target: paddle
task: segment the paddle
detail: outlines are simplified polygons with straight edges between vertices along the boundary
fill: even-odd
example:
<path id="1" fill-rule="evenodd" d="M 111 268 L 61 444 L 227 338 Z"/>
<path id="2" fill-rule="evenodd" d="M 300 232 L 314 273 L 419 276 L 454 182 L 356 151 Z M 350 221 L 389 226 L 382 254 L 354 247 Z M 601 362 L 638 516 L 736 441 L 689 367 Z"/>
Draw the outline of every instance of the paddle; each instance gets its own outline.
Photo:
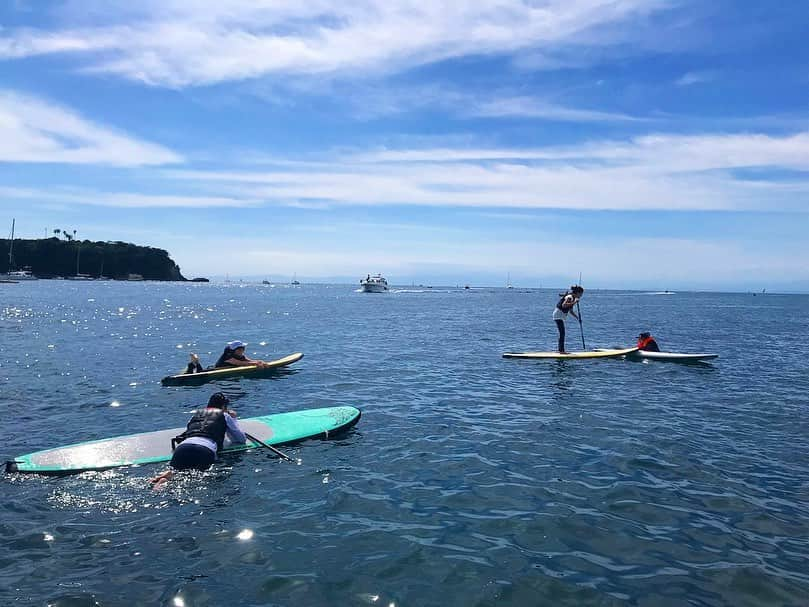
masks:
<path id="1" fill-rule="evenodd" d="M 586 350 L 585 340 L 584 337 L 583 330 L 583 326 L 579 303 L 579 302 L 576 303 L 578 319 L 579 321 L 581 334 L 583 349 Z"/>
<path id="2" fill-rule="evenodd" d="M 288 456 L 279 450 L 272 446 L 247 433 L 245 433 L 246 438 L 270 450 L 274 453 L 281 458 L 291 462 L 297 461 Z"/>
<path id="3" fill-rule="evenodd" d="M 583 350 L 586 350 L 586 348 L 583 331 L 583 326 L 579 302 L 577 301 L 576 303 L 578 319 L 579 320 L 581 335 L 582 340 Z M 579 280 L 577 285 L 581 286 L 582 282 L 582 274 L 580 271 Z"/>

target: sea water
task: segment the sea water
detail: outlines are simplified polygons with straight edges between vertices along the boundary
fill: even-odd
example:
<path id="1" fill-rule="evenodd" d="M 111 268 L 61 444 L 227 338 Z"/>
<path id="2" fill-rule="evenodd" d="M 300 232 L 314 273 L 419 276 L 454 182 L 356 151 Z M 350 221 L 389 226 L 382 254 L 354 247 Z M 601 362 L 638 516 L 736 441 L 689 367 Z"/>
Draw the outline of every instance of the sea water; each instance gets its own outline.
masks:
<path id="1" fill-rule="evenodd" d="M 359 424 L 344 436 L 285 448 L 300 464 L 281 463 L 264 449 L 227 457 L 205 473 L 179 475 L 164 491 L 150 491 L 147 478 L 163 468 L 155 465 L 60 477 L 2 475 L 0 488 L 0 604 L 69 606 L 426 605 L 806 605 L 809 597 L 809 426 L 808 422 L 809 296 L 588 291 L 582 302 L 583 325 L 568 321 L 568 350 L 587 348 L 633 345 L 639 331 L 652 331 L 664 351 L 720 353 L 712 364 L 687 365 L 623 360 L 527 361 L 501 359 L 503 351 L 555 349 L 556 330 L 551 318 L 556 291 L 515 289 L 395 288 L 388 294 L 358 294 L 353 285 L 192 284 L 40 281 L 0 286 L 0 405 L 3 422 L 1 459 L 80 441 L 185 425 L 191 411 L 219 389 L 227 393 L 242 417 L 336 405 L 355 405 L 364 412 Z M 183 370 L 191 351 L 210 365 L 232 338 L 248 341 L 247 355 L 270 360 L 301 350 L 304 360 L 268 379 L 240 379 L 193 387 L 161 387 L 159 378 Z"/>

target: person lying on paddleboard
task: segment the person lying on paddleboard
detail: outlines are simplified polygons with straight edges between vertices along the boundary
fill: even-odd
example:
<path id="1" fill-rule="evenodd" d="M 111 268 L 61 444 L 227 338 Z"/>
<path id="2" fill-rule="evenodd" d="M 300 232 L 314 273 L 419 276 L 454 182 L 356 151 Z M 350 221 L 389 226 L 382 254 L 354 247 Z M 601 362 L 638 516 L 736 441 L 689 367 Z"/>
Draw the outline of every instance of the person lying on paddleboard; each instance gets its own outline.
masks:
<path id="1" fill-rule="evenodd" d="M 247 343 L 239 340 L 235 340 L 228 343 L 216 363 L 214 368 L 220 368 L 246 366 L 256 365 L 257 366 L 264 366 L 267 361 L 259 360 L 254 360 L 247 357 L 244 354 Z"/>
<path id="2" fill-rule="evenodd" d="M 660 352 L 660 349 L 656 341 L 649 332 L 643 332 L 639 334 L 638 339 L 637 346 L 639 350 L 655 352 Z"/>
<path id="3" fill-rule="evenodd" d="M 246 437 L 236 420 L 236 411 L 228 409 L 229 400 L 223 392 L 217 392 L 211 396 L 207 406 L 196 411 L 188 423 L 185 431 L 174 440 L 180 442 L 174 450 L 170 463 L 171 469 L 149 479 L 155 490 L 171 478 L 175 470 L 207 470 L 215 461 L 218 453 L 224 445 L 226 435 L 232 443 L 242 444 L 246 442 Z"/>
<path id="4" fill-rule="evenodd" d="M 219 368 L 225 368 L 243 366 L 263 366 L 268 363 L 262 360 L 254 360 L 246 357 L 244 353 L 247 343 L 239 340 L 235 340 L 228 343 L 214 366 L 204 369 L 201 364 L 197 355 L 193 353 L 190 354 L 190 361 L 187 366 L 184 374 L 190 374 L 199 373 Z"/>
<path id="5" fill-rule="evenodd" d="M 559 333 L 558 346 L 558 352 L 561 354 L 568 354 L 565 350 L 565 321 L 569 313 L 578 320 L 580 319 L 573 310 L 583 295 L 584 291 L 583 287 L 574 284 L 565 294 L 560 294 L 560 298 L 555 306 L 552 317 L 557 327 Z"/>

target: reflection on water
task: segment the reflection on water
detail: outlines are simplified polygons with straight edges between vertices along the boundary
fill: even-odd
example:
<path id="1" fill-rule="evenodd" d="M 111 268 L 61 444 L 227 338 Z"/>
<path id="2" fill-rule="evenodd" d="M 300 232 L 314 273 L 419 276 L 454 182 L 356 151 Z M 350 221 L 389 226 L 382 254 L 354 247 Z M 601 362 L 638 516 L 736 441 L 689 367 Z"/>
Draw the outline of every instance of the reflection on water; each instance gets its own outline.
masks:
<path id="1" fill-rule="evenodd" d="M 683 605 L 801 605 L 808 591 L 809 508 L 803 479 L 808 477 L 805 386 L 806 343 L 793 337 L 809 333 L 809 299 L 709 294 L 714 315 L 705 317 L 706 293 L 646 298 L 627 316 L 625 293 L 593 292 L 586 302 L 588 346 L 632 344 L 640 328 L 652 328 L 670 350 L 720 352 L 721 359 L 705 366 L 625 361 L 506 361 L 502 351 L 554 348 L 557 332 L 548 318 L 556 294 L 485 289 L 389 293 L 381 298 L 352 293 L 353 285 L 279 289 L 174 284 L 41 282 L 15 285 L 15 300 L 0 307 L 0 407 L 9 414 L 2 459 L 60 444 L 185 425 L 189 411 L 223 389 L 243 417 L 348 403 L 364 410 L 359 426 L 344 437 L 283 448 L 299 465 L 284 463 L 262 449 L 230 455 L 206 472 L 179 473 L 164 490 L 151 492 L 148 481 L 162 466 L 142 466 L 56 478 L 4 475 L 0 480 L 0 597 L 2 604 L 139 606 L 164 605 Z M 300 350 L 306 358 L 266 379 L 241 378 L 183 387 L 162 387 L 159 382 L 190 349 L 208 360 L 210 346 L 235 336 L 250 342 L 248 356 L 270 360 Z M 776 357 L 759 349 L 762 341 L 791 344 Z"/>

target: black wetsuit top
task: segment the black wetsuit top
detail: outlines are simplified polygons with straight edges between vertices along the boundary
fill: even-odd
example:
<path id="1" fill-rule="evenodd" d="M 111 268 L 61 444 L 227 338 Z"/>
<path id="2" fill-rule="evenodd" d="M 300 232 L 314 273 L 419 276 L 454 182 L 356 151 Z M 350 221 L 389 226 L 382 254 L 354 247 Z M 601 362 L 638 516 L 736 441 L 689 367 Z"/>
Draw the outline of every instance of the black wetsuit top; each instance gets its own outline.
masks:
<path id="1" fill-rule="evenodd" d="M 231 367 L 235 366 L 226 362 L 226 361 L 232 358 L 243 361 L 247 358 L 243 355 L 239 355 L 235 354 L 235 351 L 225 347 L 224 353 L 220 356 L 215 365 L 216 368 L 227 367 Z"/>

